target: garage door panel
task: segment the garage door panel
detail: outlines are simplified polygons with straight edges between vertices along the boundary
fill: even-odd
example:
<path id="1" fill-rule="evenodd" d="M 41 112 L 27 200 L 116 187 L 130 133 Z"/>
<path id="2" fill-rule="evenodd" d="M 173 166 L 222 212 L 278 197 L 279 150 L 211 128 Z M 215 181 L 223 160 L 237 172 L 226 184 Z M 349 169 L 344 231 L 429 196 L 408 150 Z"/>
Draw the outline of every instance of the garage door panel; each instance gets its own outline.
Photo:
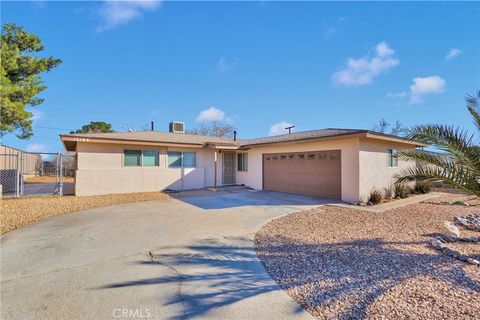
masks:
<path id="1" fill-rule="evenodd" d="M 336 198 L 341 198 L 341 154 L 340 150 L 329 150 L 331 151 L 289 153 L 267 154 L 263 156 L 264 180 L 264 189 L 267 190 L 327 197 Z"/>

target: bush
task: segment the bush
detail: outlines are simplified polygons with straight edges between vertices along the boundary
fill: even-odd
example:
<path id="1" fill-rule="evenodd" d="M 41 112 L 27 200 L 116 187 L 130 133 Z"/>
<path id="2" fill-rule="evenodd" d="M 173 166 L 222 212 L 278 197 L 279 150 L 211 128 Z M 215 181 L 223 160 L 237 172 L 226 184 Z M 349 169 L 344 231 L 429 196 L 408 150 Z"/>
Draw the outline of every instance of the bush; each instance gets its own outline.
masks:
<path id="1" fill-rule="evenodd" d="M 394 193 L 396 198 L 401 198 L 401 199 L 409 197 L 408 196 L 407 191 L 404 185 L 399 183 L 396 183 L 394 187 Z"/>
<path id="2" fill-rule="evenodd" d="M 420 194 L 425 194 L 430 192 L 431 190 L 431 186 L 429 183 L 418 181 L 420 182 L 416 182 L 414 190 L 415 193 Z"/>
<path id="3" fill-rule="evenodd" d="M 379 190 L 375 189 L 372 189 L 369 196 L 368 201 L 369 202 L 373 204 L 379 204 L 382 200 L 382 194 Z"/>

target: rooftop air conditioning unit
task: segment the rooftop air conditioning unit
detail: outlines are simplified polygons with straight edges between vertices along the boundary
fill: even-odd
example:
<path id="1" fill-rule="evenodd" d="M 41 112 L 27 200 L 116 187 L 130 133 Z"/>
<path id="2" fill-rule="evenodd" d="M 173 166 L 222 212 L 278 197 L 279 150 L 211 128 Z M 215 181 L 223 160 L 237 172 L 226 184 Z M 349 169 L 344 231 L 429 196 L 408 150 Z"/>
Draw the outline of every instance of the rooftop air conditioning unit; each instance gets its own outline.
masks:
<path id="1" fill-rule="evenodd" d="M 185 123 L 183 122 L 174 121 L 169 124 L 169 132 L 172 133 L 185 133 Z"/>

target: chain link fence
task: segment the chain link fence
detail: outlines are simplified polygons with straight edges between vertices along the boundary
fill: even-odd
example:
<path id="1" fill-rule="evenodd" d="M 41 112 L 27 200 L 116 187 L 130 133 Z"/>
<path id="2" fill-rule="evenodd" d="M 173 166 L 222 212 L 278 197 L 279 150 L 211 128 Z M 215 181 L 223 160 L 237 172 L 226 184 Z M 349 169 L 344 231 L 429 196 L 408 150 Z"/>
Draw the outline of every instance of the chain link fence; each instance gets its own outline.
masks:
<path id="1" fill-rule="evenodd" d="M 3 197 L 15 197 L 37 195 L 63 195 L 74 194 L 74 189 L 76 165 L 76 157 L 73 155 L 67 155 L 56 153 L 36 153 L 26 152 L 5 146 L 1 146 L 0 153 L 0 182 Z"/>

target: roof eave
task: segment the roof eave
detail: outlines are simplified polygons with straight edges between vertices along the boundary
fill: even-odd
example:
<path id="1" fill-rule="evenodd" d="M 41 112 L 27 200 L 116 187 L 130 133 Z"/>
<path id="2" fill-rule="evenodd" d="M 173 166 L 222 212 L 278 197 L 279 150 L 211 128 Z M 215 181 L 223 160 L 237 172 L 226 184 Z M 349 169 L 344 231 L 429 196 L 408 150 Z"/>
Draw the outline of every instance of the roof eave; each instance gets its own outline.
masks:
<path id="1" fill-rule="evenodd" d="M 417 147 L 426 147 L 430 145 L 421 142 L 404 138 L 400 137 L 397 137 L 389 135 L 377 134 L 379 133 L 366 132 L 365 137 L 374 139 L 390 141 L 405 144 L 413 145 Z"/>
<path id="2" fill-rule="evenodd" d="M 157 141 L 134 139 L 136 140 L 130 139 L 106 138 L 90 137 L 81 137 L 73 135 L 61 135 L 60 137 L 63 143 L 68 142 L 74 142 L 76 143 L 81 142 L 94 143 L 117 144 L 138 144 L 156 146 L 175 146 L 196 148 L 200 148 L 204 147 L 204 143 L 193 143 L 173 142 Z"/>

